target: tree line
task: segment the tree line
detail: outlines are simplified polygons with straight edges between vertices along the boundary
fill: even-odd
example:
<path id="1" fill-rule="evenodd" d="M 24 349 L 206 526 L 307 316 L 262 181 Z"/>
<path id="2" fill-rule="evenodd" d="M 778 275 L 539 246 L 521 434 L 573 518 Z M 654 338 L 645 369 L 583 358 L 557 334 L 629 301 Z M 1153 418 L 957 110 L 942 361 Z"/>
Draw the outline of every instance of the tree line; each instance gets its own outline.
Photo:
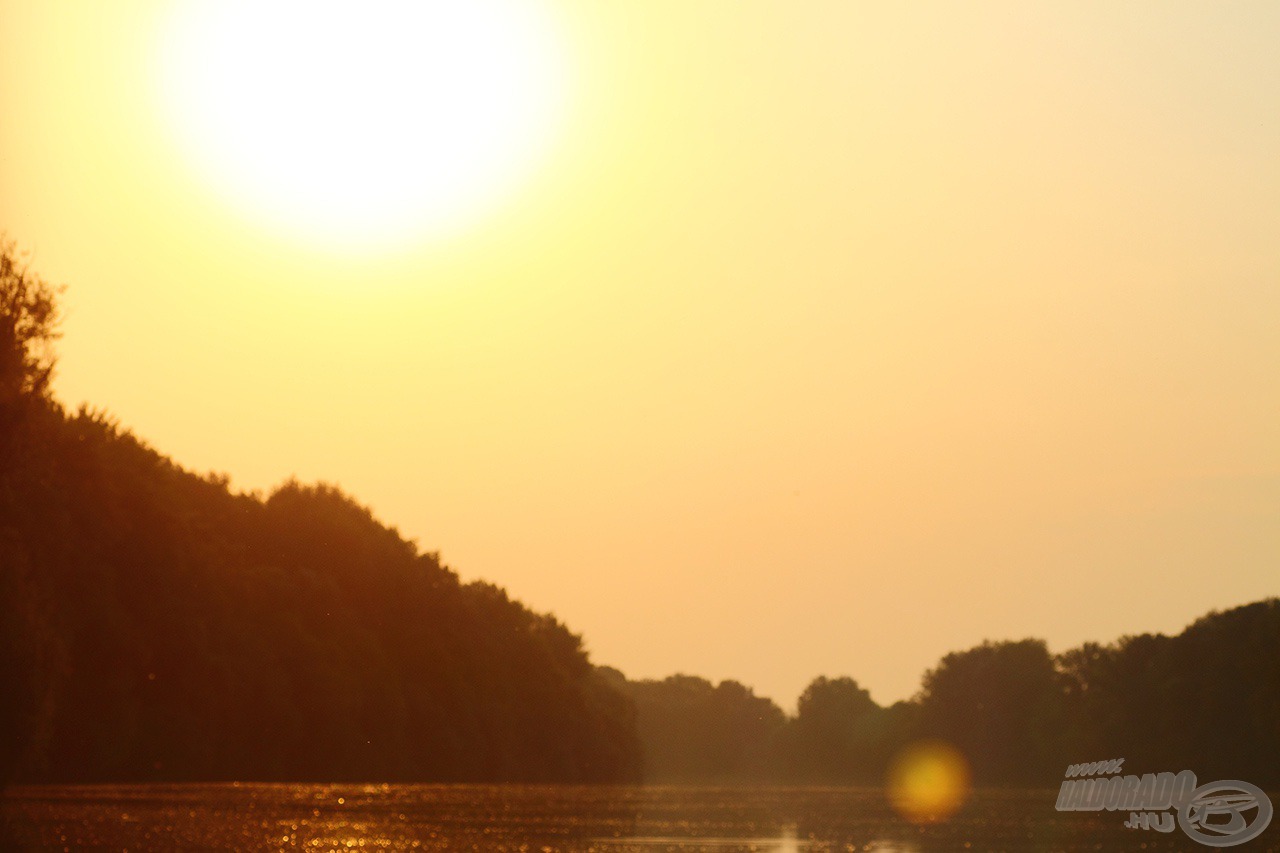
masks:
<path id="1" fill-rule="evenodd" d="M 0 780 L 40 781 L 277 779 L 282 780 L 628 781 L 638 778 L 639 752 L 630 703 L 598 678 L 578 637 L 550 615 L 533 612 L 490 583 L 463 583 L 434 553 L 425 553 L 333 486 L 286 483 L 266 497 L 231 492 L 226 478 L 188 473 L 98 411 L 66 411 L 48 393 L 58 327 L 57 294 L 6 246 L 0 252 L 0 680 Z"/>
<path id="2" fill-rule="evenodd" d="M 550 615 L 534 612 L 489 583 L 468 583 L 335 487 L 287 482 L 267 496 L 232 492 L 225 477 L 189 473 L 97 410 L 66 411 L 49 393 L 58 329 L 58 294 L 4 244 L 0 246 L 0 782 L 158 780 L 700 782 L 880 783 L 895 755 L 920 739 L 945 739 L 969 758 L 976 784 L 1055 786 L 1068 764 L 1125 756 L 1132 771 L 1193 770 L 1203 778 L 1237 778 L 1280 787 L 1280 601 L 1271 599 L 1203 617 L 1176 636 L 1141 635 L 1052 655 L 1042 640 L 991 642 L 946 656 L 926 674 L 916 697 L 882 708 L 851 677 L 817 678 L 805 689 L 793 716 L 740 683 L 679 675 L 658 681 L 630 681 L 617 670 L 593 666 L 579 637 Z"/>
<path id="3" fill-rule="evenodd" d="M 1175 637 L 1145 633 L 1105 645 L 1090 643 L 1055 656 L 1041 639 L 993 642 L 947 655 L 926 673 L 915 697 L 882 708 L 853 678 L 815 678 L 800 696 L 794 716 L 735 681 L 712 682 L 683 674 L 662 680 L 628 681 L 614 669 L 603 674 L 635 701 L 646 778 L 652 781 L 718 783 L 739 781 L 820 784 L 880 784 L 895 756 L 913 742 L 936 739 L 953 744 L 969 761 L 975 784 L 1056 787 L 1069 764 L 1124 756 L 1127 772 L 1194 771 L 1202 779 L 1243 779 L 1261 786 L 1280 787 L 1280 601 L 1273 598 L 1201 617 Z"/>

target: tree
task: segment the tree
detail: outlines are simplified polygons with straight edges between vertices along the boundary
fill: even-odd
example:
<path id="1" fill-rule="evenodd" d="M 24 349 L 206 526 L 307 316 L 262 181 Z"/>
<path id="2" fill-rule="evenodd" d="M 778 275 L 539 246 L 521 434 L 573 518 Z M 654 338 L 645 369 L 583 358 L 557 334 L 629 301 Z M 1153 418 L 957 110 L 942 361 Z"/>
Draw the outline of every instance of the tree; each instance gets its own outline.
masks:
<path id="1" fill-rule="evenodd" d="M 963 652 L 949 653 L 924 677 L 920 699 L 922 722 L 925 734 L 948 740 L 969 758 L 977 781 L 990 783 L 1033 782 L 1055 777 L 1061 770 L 1061 739 L 1064 716 L 1062 683 L 1043 640 L 988 642 Z"/>
<path id="2" fill-rule="evenodd" d="M 1147 634 L 1125 637 L 1107 646 L 1092 643 L 1060 655 L 1058 662 L 1068 686 L 1068 709 L 1074 756 L 1126 757 L 1126 770 L 1137 772 L 1190 768 L 1208 778 L 1239 778 L 1270 787 L 1280 783 L 1280 729 L 1276 725 L 1280 710 L 1280 600 L 1270 599 L 1203 616 L 1176 637 Z"/>
<path id="3" fill-rule="evenodd" d="M 786 720 L 783 711 L 769 699 L 755 695 L 750 689 L 735 681 L 722 681 L 718 686 L 700 677 L 675 675 L 661 681 L 622 682 L 635 701 L 638 732 L 644 748 L 645 780 L 651 782 L 714 782 L 767 778 L 774 770 L 776 748 Z"/>
<path id="4" fill-rule="evenodd" d="M 641 759 L 629 701 L 595 677 L 580 638 L 551 616 L 531 611 L 493 584 L 462 583 L 457 575 L 335 487 L 286 483 L 268 497 L 232 493 L 226 478 L 189 473 L 99 412 L 67 412 L 49 396 L 58 321 L 56 290 L 29 272 L 7 244 L 0 253 L 0 436 L 6 463 L 0 466 L 0 781 L 216 780 L 220 779 L 586 782 L 634 780 Z"/>
<path id="5" fill-rule="evenodd" d="M 881 709 L 871 698 L 869 693 L 850 677 L 832 678 L 818 677 L 809 684 L 798 700 L 798 713 L 795 721 L 798 770 L 807 775 L 826 781 L 869 781 L 878 776 L 876 756 L 878 744 L 882 737 Z"/>
<path id="6" fill-rule="evenodd" d="M 0 240 L 0 439 L 7 463 L 12 450 L 14 432 L 34 401 L 46 401 L 55 362 L 53 343 L 59 336 L 60 313 L 56 300 L 58 290 L 30 271 L 25 261 L 19 258 L 12 242 Z"/>
<path id="7" fill-rule="evenodd" d="M 47 718 L 39 712 L 47 703 L 50 671 L 56 643 L 26 549 L 14 529 L 13 518 L 20 496 L 18 464 L 23 458 L 21 440 L 31 415 L 48 404 L 49 385 L 55 361 L 53 343 L 58 336 L 59 311 L 56 301 L 57 290 L 29 271 L 10 241 L 0 240 L 0 685 L 0 784 L 9 779 L 23 754 L 39 748 L 48 738 Z"/>

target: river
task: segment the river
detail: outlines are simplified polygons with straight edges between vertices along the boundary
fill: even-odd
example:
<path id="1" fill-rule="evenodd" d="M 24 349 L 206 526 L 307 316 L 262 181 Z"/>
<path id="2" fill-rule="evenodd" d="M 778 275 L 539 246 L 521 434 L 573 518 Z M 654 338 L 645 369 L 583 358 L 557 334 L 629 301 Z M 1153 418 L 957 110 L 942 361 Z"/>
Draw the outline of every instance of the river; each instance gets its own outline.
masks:
<path id="1" fill-rule="evenodd" d="M 469 850 L 544 853 L 551 851 L 887 851 L 901 853 L 950 850 L 991 851 L 1206 850 L 1182 834 L 1124 829 L 1120 813 L 1059 813 L 1054 810 L 1056 791 L 979 791 L 947 822 L 917 826 L 896 816 L 879 790 L 863 788 L 728 788 L 439 785 L 150 784 L 11 788 L 0 801 L 5 849 L 72 850 Z"/>

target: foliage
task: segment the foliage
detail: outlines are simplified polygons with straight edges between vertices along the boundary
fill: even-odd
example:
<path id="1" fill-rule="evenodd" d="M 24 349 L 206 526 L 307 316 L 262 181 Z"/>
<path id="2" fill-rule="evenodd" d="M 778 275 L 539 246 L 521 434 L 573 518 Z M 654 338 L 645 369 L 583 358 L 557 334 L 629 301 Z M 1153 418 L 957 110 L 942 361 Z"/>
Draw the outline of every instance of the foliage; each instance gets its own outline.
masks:
<path id="1" fill-rule="evenodd" d="M 1205 778 L 1239 778 L 1264 786 L 1280 786 L 1280 600 L 1271 599 L 1203 617 L 1177 636 L 1139 635 L 1108 645 L 1090 643 L 1053 657 L 1042 640 L 990 642 L 942 657 L 913 700 L 881 708 L 852 678 L 816 678 L 804 692 L 794 718 L 741 684 L 679 675 L 659 681 L 627 681 L 619 671 L 592 667 L 579 637 L 551 616 L 533 612 L 490 583 L 464 583 L 432 553 L 424 553 L 334 486 L 286 482 L 267 497 L 233 493 L 226 477 L 192 475 L 97 411 L 66 412 L 48 395 L 58 323 L 56 290 L 26 269 L 6 243 L 0 246 L 0 779 L 71 781 L 269 779 L 291 780 L 628 781 L 644 772 L 649 781 L 875 783 L 903 747 L 923 737 L 948 740 L 967 756 L 979 784 L 1055 785 L 1067 764 L 1121 757 L 1132 772 L 1193 770 Z"/>
<path id="2" fill-rule="evenodd" d="M 532 612 L 492 584 L 468 583 L 332 486 L 286 483 L 265 499 L 229 491 L 226 478 L 188 473 L 97 411 L 65 412 L 47 397 L 55 312 L 48 287 L 20 270 L 7 252 L 1 271 L 0 364 L 7 396 L 3 440 L 18 451 L 0 474 L 0 650 L 1 779 L 76 781 L 168 779 L 621 781 L 636 778 L 639 756 L 630 704 L 595 677 L 579 637 L 549 615 Z"/>
<path id="3" fill-rule="evenodd" d="M 812 681 L 799 698 L 795 721 L 793 767 L 803 778 L 825 782 L 876 781 L 882 760 L 880 745 L 886 734 L 885 711 L 872 700 L 869 693 L 849 677 L 834 678 L 818 677 Z"/>
<path id="4" fill-rule="evenodd" d="M 647 781 L 676 782 L 705 782 L 762 779 L 776 775 L 781 733 L 786 722 L 784 712 L 768 698 L 756 696 L 750 689 L 734 681 L 724 681 L 717 685 L 698 677 L 677 674 L 661 681 L 624 682 L 620 673 L 609 671 L 615 683 L 623 683 L 635 703 L 638 732 L 644 747 L 644 774 Z"/>
<path id="5" fill-rule="evenodd" d="M 970 758 L 975 779 L 980 782 L 1031 782 L 1053 777 L 1064 758 L 1057 753 L 1063 730 L 1059 684 L 1053 660 L 1042 640 L 1024 640 L 1015 642 L 985 643 L 967 651 L 948 654 L 924 676 L 920 698 L 922 732 L 928 736 L 943 738 Z"/>
<path id="6" fill-rule="evenodd" d="M 648 780 L 685 782 L 780 781 L 813 784 L 879 784 L 895 756 L 915 740 L 940 739 L 951 743 L 969 760 L 976 785 L 1056 786 L 1068 764 L 1123 757 L 1126 770 L 1141 773 L 1191 769 L 1203 778 L 1240 778 L 1265 787 L 1280 784 L 1280 599 L 1270 599 L 1202 617 L 1177 636 L 1147 635 L 1127 637 L 1111 645 L 1089 643 L 1054 657 L 1041 640 L 990 642 L 945 656 L 924 677 L 919 694 L 911 700 L 880 708 L 853 679 L 818 677 L 804 690 L 793 718 L 733 681 L 715 687 L 702 679 L 679 675 L 662 681 L 623 682 L 635 700 Z"/>

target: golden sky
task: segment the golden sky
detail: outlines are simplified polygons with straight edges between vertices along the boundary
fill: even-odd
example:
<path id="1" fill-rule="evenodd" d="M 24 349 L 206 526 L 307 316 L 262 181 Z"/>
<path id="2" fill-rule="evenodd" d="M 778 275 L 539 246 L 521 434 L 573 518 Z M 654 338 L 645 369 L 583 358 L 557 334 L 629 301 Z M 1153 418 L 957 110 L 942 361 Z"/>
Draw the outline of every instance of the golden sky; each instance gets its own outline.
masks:
<path id="1" fill-rule="evenodd" d="M 939 655 L 991 638 L 1046 637 L 1053 649 L 1145 631 L 1176 631 L 1200 613 L 1280 593 L 1280 3 L 1175 2 L 933 3 L 647 2 L 521 6 L 505 79 L 545 87 L 510 99 L 531 114 L 509 128 L 495 106 L 493 161 L 474 143 L 365 149 L 365 136 L 329 136 L 315 120 L 290 141 L 273 106 L 225 130 L 245 145 L 292 144 L 284 165 L 211 168 L 192 145 L 223 145 L 219 114 L 185 82 L 208 45 L 182 42 L 172 3 L 0 2 L 0 224 L 48 279 L 70 284 L 57 395 L 102 406 L 186 467 L 227 472 L 239 488 L 266 489 L 289 476 L 335 482 L 467 576 L 490 579 L 583 632 L 596 659 L 643 678 L 681 671 L 742 681 L 788 705 L 813 675 L 853 675 L 882 703 L 909 695 Z M 282 174 L 322 188 L 379 170 L 410 207 L 469 159 L 478 186 L 407 224 L 377 209 L 291 202 L 267 212 L 245 195 Z M 449 139 L 402 79 L 382 89 L 374 81 L 334 103 L 333 128 L 385 127 Z M 457 69 L 440 69 L 432 91 L 485 107 L 502 99 L 482 84 L 487 54 L 461 38 Z M 280 55 L 301 98 L 318 71 L 304 14 Z M 314 218 L 353 211 L 367 241 L 347 246 Z M 220 91 L 232 116 L 248 101 L 243 88 Z M 378 47 L 377 21 L 352 39 Z M 312 132 L 348 147 L 312 148 Z"/>

